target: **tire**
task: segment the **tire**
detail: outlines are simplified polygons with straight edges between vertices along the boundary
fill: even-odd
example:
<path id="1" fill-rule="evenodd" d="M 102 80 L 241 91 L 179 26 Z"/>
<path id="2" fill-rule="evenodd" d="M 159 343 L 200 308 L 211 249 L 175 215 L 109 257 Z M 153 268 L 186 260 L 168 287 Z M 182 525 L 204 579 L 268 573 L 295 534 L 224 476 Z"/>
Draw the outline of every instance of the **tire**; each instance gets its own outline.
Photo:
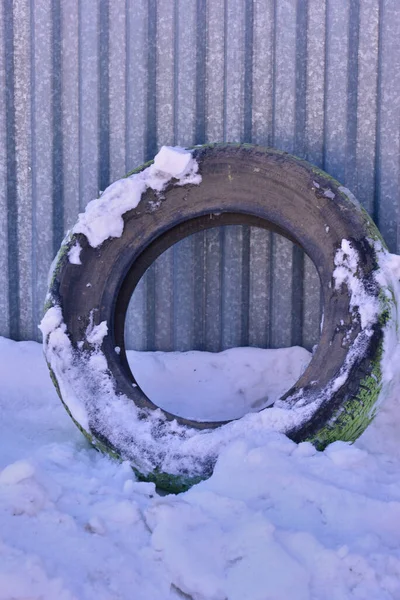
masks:
<path id="1" fill-rule="evenodd" d="M 92 247 L 83 233 L 72 233 L 65 240 L 58 254 L 51 282 L 42 328 L 46 358 L 61 399 L 77 424 L 96 447 L 130 461 L 138 476 L 170 491 L 177 492 L 210 475 L 221 448 L 229 441 L 241 437 L 249 428 L 261 436 L 271 428 L 281 431 L 297 442 L 309 440 L 320 450 L 336 439 L 354 441 L 370 422 L 382 384 L 381 363 L 384 325 L 390 315 L 391 301 L 389 292 L 377 279 L 379 253 L 384 251 L 384 244 L 375 226 L 348 190 L 330 177 L 309 164 L 287 154 L 254 146 L 219 144 L 194 148 L 192 152 L 202 178 L 200 185 L 178 185 L 173 178 L 161 193 L 147 188 L 136 208 L 123 214 L 123 233 L 118 237 L 108 238 L 97 247 Z M 324 315 L 320 341 L 307 369 L 296 383 L 273 407 L 232 422 L 199 422 L 175 416 L 155 406 L 135 382 L 126 359 L 123 334 L 126 311 L 132 292 L 148 266 L 169 246 L 190 234 L 205 228 L 234 223 L 256 225 L 278 232 L 301 246 L 315 264 L 321 281 Z M 81 265 L 70 263 L 69 255 L 79 243 Z M 92 332 L 99 332 L 104 321 L 108 328 L 107 336 L 95 336 Z"/>

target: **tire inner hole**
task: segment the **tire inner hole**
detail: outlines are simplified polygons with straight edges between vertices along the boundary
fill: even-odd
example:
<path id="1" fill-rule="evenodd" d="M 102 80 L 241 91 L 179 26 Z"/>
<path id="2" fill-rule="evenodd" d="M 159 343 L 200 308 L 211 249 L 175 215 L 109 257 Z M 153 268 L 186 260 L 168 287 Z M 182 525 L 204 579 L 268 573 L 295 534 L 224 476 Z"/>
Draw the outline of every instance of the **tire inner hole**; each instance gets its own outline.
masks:
<path id="1" fill-rule="evenodd" d="M 156 258 L 141 278 L 130 298 L 125 322 L 124 337 L 127 360 L 134 379 L 150 400 L 159 407 L 178 416 L 199 421 L 222 421 L 240 418 L 246 413 L 258 411 L 272 404 L 295 383 L 307 367 L 320 336 L 322 305 L 320 281 L 314 264 L 298 245 L 283 236 L 268 229 L 251 225 L 222 225 L 194 233 L 175 243 Z"/>

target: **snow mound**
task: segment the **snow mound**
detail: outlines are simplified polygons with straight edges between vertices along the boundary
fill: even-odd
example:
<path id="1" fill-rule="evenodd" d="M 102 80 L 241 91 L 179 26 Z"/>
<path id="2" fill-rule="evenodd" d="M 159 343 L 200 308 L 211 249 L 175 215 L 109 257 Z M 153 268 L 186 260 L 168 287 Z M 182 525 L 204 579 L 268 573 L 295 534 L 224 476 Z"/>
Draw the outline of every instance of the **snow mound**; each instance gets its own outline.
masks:
<path id="1" fill-rule="evenodd" d="M 327 600 L 348 600 L 397 600 L 400 596 L 400 558 L 398 550 L 400 535 L 400 382 L 397 368 L 389 396 L 372 425 L 354 445 L 338 441 L 320 453 L 308 442 L 297 445 L 282 434 L 270 431 L 261 442 L 254 436 L 228 444 L 220 455 L 212 477 L 179 496 L 159 496 L 153 484 L 137 482 L 128 464 L 110 460 L 90 447 L 63 408 L 50 381 L 40 345 L 32 342 L 13 342 L 0 337 L 0 442 L 0 600 L 40 600 L 133 600 L 178 600 L 184 597 L 194 600 L 293 600 Z M 390 358 L 399 365 L 400 351 L 398 346 Z"/>
<path id="2" fill-rule="evenodd" d="M 311 353 L 300 347 L 273 349 L 249 348 L 232 348 L 218 353 L 194 351 L 184 352 L 148 352 L 128 351 L 127 356 L 131 370 L 137 382 L 149 398 L 158 406 L 176 415 L 200 421 L 213 421 L 237 419 L 250 412 L 256 412 L 271 405 L 287 391 L 299 378 L 311 360 Z"/>

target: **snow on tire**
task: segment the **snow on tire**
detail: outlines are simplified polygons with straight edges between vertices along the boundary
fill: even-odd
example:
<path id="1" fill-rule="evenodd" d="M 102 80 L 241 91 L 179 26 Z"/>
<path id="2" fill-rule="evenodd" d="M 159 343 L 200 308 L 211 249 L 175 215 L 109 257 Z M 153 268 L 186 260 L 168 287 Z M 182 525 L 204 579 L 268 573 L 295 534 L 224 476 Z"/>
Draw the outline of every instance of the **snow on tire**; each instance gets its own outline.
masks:
<path id="1" fill-rule="evenodd" d="M 211 474 L 220 451 L 230 441 L 248 437 L 260 441 L 273 430 L 282 432 L 295 441 L 310 440 L 319 450 L 337 439 L 354 441 L 372 419 L 382 385 L 381 361 L 385 323 L 393 317 L 393 295 L 379 266 L 387 253 L 377 229 L 352 194 L 329 176 L 307 163 L 285 153 L 248 145 L 213 144 L 189 150 L 163 147 L 154 160 L 106 189 L 99 198 L 91 202 L 64 240 L 53 266 L 45 314 L 41 324 L 45 354 L 52 377 L 62 401 L 73 419 L 96 447 L 129 461 L 139 477 L 170 491 L 180 491 Z M 155 406 L 135 382 L 127 362 L 123 336 L 126 311 L 132 292 L 148 266 L 169 246 L 190 234 L 205 228 L 234 223 L 248 223 L 276 231 L 299 244 L 313 261 L 319 274 L 323 296 L 323 321 L 320 340 L 307 369 L 291 389 L 271 407 L 230 422 L 199 422 L 173 415 Z"/>

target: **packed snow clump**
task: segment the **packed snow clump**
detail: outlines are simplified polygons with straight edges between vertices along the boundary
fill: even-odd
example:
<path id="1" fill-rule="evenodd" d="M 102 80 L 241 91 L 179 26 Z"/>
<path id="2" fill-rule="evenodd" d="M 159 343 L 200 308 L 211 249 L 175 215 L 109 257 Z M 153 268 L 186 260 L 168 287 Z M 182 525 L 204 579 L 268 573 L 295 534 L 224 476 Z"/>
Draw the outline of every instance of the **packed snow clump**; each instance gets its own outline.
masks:
<path id="1" fill-rule="evenodd" d="M 339 289 L 344 282 L 346 284 L 351 294 L 350 299 L 350 307 L 359 313 L 361 322 L 361 328 L 366 329 L 369 325 L 375 321 L 380 309 L 380 304 L 378 299 L 366 289 L 364 284 L 357 275 L 359 260 L 358 253 L 349 240 L 343 239 L 341 245 L 336 254 L 334 260 L 335 268 L 333 274 L 336 289 Z"/>
<path id="2" fill-rule="evenodd" d="M 176 179 L 176 185 L 197 184 L 201 183 L 201 177 L 198 173 L 198 164 L 193 157 L 191 152 L 183 148 L 163 146 L 156 156 L 152 165 L 140 172 L 114 182 L 101 194 L 100 198 L 90 201 L 86 207 L 85 212 L 79 215 L 77 224 L 73 228 L 71 233 L 81 233 L 85 235 L 92 247 L 98 247 L 107 239 L 111 237 L 120 237 L 123 231 L 124 223 L 122 217 L 124 213 L 137 207 L 144 192 L 150 188 L 160 193 L 171 179 Z"/>
<path id="3" fill-rule="evenodd" d="M 72 264 L 81 265 L 80 254 L 82 249 L 79 243 L 80 242 L 76 242 L 71 248 L 68 253 L 69 261 Z"/>

